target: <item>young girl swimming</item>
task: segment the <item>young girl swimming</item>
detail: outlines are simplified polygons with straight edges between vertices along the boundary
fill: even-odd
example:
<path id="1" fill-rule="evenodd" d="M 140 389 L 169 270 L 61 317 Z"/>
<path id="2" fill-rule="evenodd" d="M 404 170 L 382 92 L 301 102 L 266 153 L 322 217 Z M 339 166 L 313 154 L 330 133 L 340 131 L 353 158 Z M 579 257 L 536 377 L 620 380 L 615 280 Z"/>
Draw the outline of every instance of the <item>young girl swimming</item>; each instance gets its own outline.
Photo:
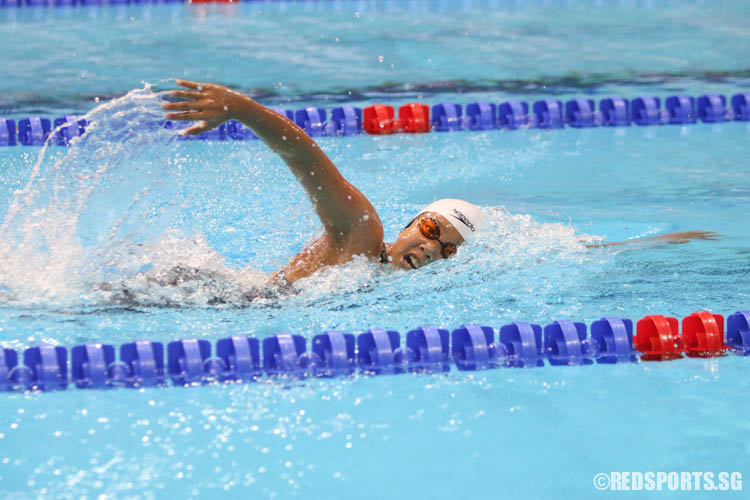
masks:
<path id="1" fill-rule="evenodd" d="M 466 201 L 453 199 L 439 200 L 425 207 L 404 228 L 393 243 L 385 243 L 383 227 L 376 211 L 368 199 L 355 187 L 346 180 L 324 152 L 303 130 L 287 118 L 240 93 L 220 85 L 176 80 L 186 90 L 173 90 L 168 94 L 182 101 L 163 103 L 167 120 L 199 121 L 185 130 L 183 135 L 197 135 L 210 130 L 229 120 L 236 120 L 247 126 L 266 144 L 283 159 L 310 197 L 324 228 L 324 233 L 306 248 L 299 252 L 274 278 L 281 283 L 290 284 L 327 266 L 343 264 L 357 255 L 363 255 L 387 265 L 410 270 L 417 269 L 437 260 L 449 258 L 478 232 L 481 222 L 481 213 L 478 207 Z M 715 239 L 718 235 L 710 232 L 692 231 L 666 234 L 632 241 L 587 245 L 591 247 L 612 246 L 647 240 L 681 243 L 694 239 Z"/>

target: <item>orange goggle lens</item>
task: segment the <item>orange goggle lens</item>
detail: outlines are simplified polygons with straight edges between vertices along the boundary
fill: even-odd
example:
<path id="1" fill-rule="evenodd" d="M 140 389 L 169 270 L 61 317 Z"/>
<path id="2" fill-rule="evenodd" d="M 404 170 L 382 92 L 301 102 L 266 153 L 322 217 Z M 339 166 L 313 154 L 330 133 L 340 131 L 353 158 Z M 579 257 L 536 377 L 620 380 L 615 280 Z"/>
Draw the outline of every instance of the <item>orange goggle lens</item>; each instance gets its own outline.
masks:
<path id="1" fill-rule="evenodd" d="M 440 235 L 440 230 L 437 221 L 431 218 L 425 217 L 421 217 L 418 221 L 418 227 L 423 235 L 429 239 L 435 240 L 439 239 Z"/>
<path id="2" fill-rule="evenodd" d="M 451 243 L 443 243 L 440 239 L 440 229 L 437 221 L 430 217 L 420 217 L 417 223 L 420 231 L 426 238 L 437 241 L 441 246 L 441 253 L 444 258 L 450 257 L 457 252 L 457 248 L 455 244 Z"/>
<path id="3" fill-rule="evenodd" d="M 448 258 L 456 254 L 457 250 L 456 246 L 455 245 L 451 243 L 446 243 L 448 244 L 444 244 L 442 250 L 442 254 L 444 258 Z"/>

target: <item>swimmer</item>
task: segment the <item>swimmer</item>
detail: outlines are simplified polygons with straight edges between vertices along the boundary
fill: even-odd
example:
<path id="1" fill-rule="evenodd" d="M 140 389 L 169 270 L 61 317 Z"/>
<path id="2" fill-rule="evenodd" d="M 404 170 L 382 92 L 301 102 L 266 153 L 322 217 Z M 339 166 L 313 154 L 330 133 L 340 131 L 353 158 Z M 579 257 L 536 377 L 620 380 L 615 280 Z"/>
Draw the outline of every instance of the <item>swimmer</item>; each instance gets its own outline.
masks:
<path id="1" fill-rule="evenodd" d="M 229 120 L 236 120 L 248 127 L 267 145 L 283 159 L 309 196 L 324 227 L 324 234 L 295 256 L 284 268 L 273 276 L 281 284 L 290 284 L 327 266 L 343 264 L 359 254 L 396 268 L 413 270 L 454 255 L 460 246 L 475 235 L 481 223 L 481 214 L 479 208 L 466 201 L 454 199 L 439 200 L 423 208 L 405 227 L 392 244 L 383 242 L 384 231 L 376 210 L 365 196 L 345 179 L 328 157 L 304 131 L 290 120 L 249 97 L 220 85 L 176 80 L 186 90 L 171 90 L 169 95 L 182 101 L 164 103 L 162 107 L 167 110 L 166 119 L 199 122 L 185 129 L 183 135 L 197 135 L 210 130 Z M 695 239 L 716 239 L 716 233 L 694 231 L 661 235 L 641 240 L 586 245 L 592 247 L 621 245 L 638 241 L 654 240 L 680 243 Z"/>

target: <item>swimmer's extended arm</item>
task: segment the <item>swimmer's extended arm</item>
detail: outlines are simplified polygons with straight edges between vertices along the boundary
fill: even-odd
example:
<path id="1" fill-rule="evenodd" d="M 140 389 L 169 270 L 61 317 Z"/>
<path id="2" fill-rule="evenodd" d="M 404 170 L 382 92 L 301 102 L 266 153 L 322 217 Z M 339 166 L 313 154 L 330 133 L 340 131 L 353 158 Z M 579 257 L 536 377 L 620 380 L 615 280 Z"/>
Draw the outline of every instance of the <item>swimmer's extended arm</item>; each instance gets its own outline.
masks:
<path id="1" fill-rule="evenodd" d="M 190 90 L 172 90 L 169 95 L 185 100 L 163 104 L 163 108 L 172 112 L 165 115 L 168 120 L 201 121 L 183 131 L 185 135 L 196 135 L 212 129 L 229 120 L 238 120 L 250 128 L 254 133 L 283 159 L 310 196 L 329 237 L 336 241 L 377 236 L 382 240 L 382 228 L 376 212 L 367 198 L 344 178 L 328 157 L 304 131 L 291 121 L 247 96 L 219 85 L 177 80 L 177 84 Z M 379 250 L 378 244 L 372 247 Z"/>
<path id="2" fill-rule="evenodd" d="M 710 240 L 718 240 L 721 235 L 714 232 L 700 231 L 689 231 L 687 232 L 677 232 L 647 237 L 624 241 L 596 244 L 590 244 L 584 245 L 588 248 L 597 248 L 644 243 L 658 243 L 679 244 L 686 243 L 693 239 Z"/>

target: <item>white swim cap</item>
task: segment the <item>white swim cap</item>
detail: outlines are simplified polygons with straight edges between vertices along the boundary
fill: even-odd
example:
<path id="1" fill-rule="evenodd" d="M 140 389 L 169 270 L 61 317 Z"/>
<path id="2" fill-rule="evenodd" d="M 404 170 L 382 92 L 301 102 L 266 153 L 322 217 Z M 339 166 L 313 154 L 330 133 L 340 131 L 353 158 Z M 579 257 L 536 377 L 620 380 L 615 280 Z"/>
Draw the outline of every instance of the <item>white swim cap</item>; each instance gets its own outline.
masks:
<path id="1" fill-rule="evenodd" d="M 455 199 L 441 199 L 430 204 L 422 209 L 419 213 L 430 212 L 434 212 L 446 218 L 455 228 L 461 235 L 466 242 L 476 234 L 482 219 L 481 213 L 478 207 L 466 201 Z"/>

